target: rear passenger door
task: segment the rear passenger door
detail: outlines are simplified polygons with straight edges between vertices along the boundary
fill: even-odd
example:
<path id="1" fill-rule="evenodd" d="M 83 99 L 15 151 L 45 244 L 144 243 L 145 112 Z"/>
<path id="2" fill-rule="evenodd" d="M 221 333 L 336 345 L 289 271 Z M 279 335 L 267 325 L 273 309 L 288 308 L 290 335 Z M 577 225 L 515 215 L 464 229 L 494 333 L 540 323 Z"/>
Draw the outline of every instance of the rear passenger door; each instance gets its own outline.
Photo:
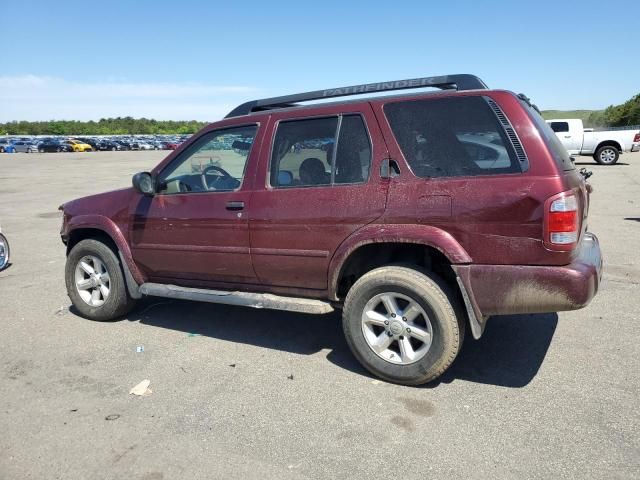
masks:
<path id="1" fill-rule="evenodd" d="M 252 260 L 257 277 L 261 283 L 277 286 L 322 290 L 327 288 L 328 264 L 338 246 L 355 231 L 380 217 L 384 213 L 388 183 L 381 180 L 379 175 L 380 161 L 388 155 L 371 108 L 368 103 L 351 109 L 346 113 L 340 112 L 337 107 L 327 107 L 313 112 L 274 113 L 271 118 L 267 138 L 261 153 L 260 166 L 250 214 L 250 228 Z"/>

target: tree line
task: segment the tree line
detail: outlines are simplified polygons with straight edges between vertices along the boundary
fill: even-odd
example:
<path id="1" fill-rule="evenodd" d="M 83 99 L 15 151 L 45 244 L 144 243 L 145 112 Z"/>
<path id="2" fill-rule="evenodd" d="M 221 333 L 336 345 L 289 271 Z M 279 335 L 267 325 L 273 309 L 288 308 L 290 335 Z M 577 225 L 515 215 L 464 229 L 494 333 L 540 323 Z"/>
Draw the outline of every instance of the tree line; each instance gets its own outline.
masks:
<path id="1" fill-rule="evenodd" d="M 204 126 L 208 122 L 190 121 L 160 121 L 146 118 L 118 117 L 116 118 L 103 118 L 98 121 L 53 120 L 47 121 L 14 121 L 0 124 L 0 134 L 9 135 L 114 135 L 131 134 L 193 134 Z M 605 109 L 589 112 L 579 111 L 586 125 L 595 127 L 640 125 L 640 93 L 623 104 L 610 106 Z M 549 114 L 556 115 L 555 111 L 548 111 Z M 548 119 L 547 112 L 543 112 Z"/>
<path id="2" fill-rule="evenodd" d="M 640 94 L 633 97 L 625 103 L 618 105 L 612 105 L 603 110 L 592 112 L 588 118 L 588 123 L 594 126 L 612 126 L 619 127 L 633 125 L 640 125 Z"/>
<path id="3" fill-rule="evenodd" d="M 103 118 L 98 121 L 84 121 L 62 120 L 38 121 L 31 122 L 27 121 L 14 121 L 0 124 L 0 134 L 9 135 L 108 135 L 133 134 L 193 134 L 208 123 L 191 120 L 192 121 L 160 121 L 146 118 L 118 117 L 116 118 Z"/>

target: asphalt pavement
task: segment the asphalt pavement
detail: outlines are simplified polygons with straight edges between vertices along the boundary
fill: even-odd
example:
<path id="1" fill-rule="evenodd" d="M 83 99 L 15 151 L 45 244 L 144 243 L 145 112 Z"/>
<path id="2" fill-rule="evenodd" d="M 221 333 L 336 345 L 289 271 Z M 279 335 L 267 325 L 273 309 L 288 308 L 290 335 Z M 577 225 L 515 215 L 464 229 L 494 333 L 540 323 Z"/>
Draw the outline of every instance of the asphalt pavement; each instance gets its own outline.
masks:
<path id="1" fill-rule="evenodd" d="M 577 163 L 593 171 L 590 228 L 600 239 L 606 265 L 600 292 L 586 309 L 570 312 L 492 318 L 481 341 L 467 340 L 460 356 L 440 381 L 417 389 L 388 384 L 371 377 L 353 358 L 342 336 L 338 314 L 316 316 L 160 299 L 145 299 L 125 320 L 103 323 L 86 320 L 70 311 L 63 278 L 65 250 L 58 236 L 61 220 L 57 207 L 66 200 L 129 185 L 132 173 L 152 168 L 167 152 L 104 152 L 0 155 L 0 225 L 12 244 L 12 265 L 0 274 L 0 479 L 73 479 L 358 478 L 387 479 L 640 478 L 640 334 L 640 153 L 622 155 L 619 165 L 604 167 L 583 156 Z M 148 378 L 152 392 L 149 396 L 128 395 L 131 388 Z"/>

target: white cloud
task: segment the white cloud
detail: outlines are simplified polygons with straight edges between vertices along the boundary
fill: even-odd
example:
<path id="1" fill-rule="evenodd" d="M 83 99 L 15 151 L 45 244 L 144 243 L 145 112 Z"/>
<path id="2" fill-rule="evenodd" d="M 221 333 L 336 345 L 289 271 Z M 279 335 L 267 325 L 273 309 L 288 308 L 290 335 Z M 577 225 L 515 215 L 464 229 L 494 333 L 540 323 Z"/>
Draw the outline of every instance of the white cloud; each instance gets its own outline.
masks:
<path id="1" fill-rule="evenodd" d="M 238 104 L 256 96 L 256 89 L 245 86 L 223 86 L 192 82 L 177 83 L 145 82 L 138 83 L 108 79 L 96 82 L 79 82 L 53 77 L 30 75 L 21 76 L 0 76 L 0 122 L 16 120 L 44 120 L 57 119 L 80 120 L 97 120 L 101 118 L 122 116 L 143 117 L 158 119 L 187 120 L 191 119 L 212 121 L 222 117 Z"/>

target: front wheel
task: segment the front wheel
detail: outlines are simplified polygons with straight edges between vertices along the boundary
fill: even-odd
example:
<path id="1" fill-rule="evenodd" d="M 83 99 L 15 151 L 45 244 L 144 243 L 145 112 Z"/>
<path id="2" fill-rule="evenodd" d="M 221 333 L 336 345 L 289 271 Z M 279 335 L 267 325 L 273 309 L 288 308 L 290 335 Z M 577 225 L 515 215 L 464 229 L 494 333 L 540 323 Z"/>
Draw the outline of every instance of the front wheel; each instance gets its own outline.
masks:
<path id="1" fill-rule="evenodd" d="M 362 276 L 350 289 L 344 303 L 343 316 L 343 328 L 347 342 L 357 359 L 372 373 L 391 382 L 407 385 L 419 385 L 436 379 L 452 364 L 461 349 L 464 336 L 464 318 L 457 307 L 457 302 L 445 283 L 434 274 L 421 272 L 412 268 L 397 266 L 388 266 L 373 270 Z"/>
<path id="2" fill-rule="evenodd" d="M 595 154 L 594 157 L 597 163 L 604 165 L 613 165 L 618 161 L 619 157 L 619 152 L 617 148 L 612 146 L 603 146 L 598 149 Z"/>
<path id="3" fill-rule="evenodd" d="M 73 247 L 67 258 L 65 269 L 65 280 L 68 294 L 73 304 L 83 317 L 94 320 L 103 321 L 112 320 L 123 316 L 133 308 L 135 301 L 129 296 L 120 262 L 113 250 L 103 243 L 93 238 L 81 241 Z"/>

